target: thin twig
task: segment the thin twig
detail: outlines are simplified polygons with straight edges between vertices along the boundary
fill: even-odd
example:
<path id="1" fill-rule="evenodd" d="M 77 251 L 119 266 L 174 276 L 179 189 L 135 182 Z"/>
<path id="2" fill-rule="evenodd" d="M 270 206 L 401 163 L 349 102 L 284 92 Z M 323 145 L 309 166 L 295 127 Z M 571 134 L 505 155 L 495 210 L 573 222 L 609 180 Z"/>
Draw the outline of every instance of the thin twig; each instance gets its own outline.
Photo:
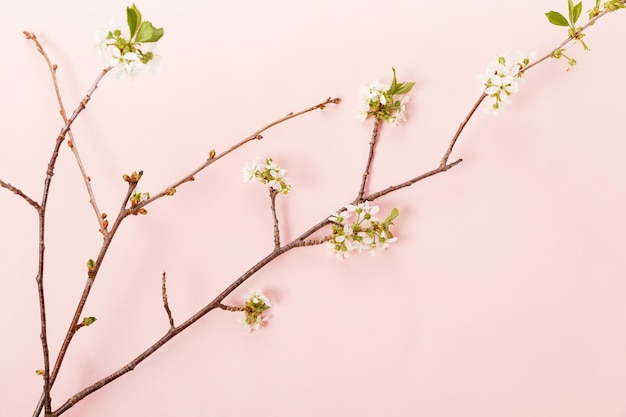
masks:
<path id="1" fill-rule="evenodd" d="M 377 117 L 374 120 L 374 125 L 369 146 L 369 152 L 367 161 L 366 166 L 364 172 L 362 176 L 362 182 L 358 192 L 356 200 L 355 200 L 357 204 L 363 201 L 365 190 L 373 159 L 375 151 L 375 146 L 377 142 L 378 134 L 380 125 L 380 121 Z"/>
<path id="2" fill-rule="evenodd" d="M 175 326 L 171 310 L 170 309 L 168 302 L 167 294 L 166 281 L 166 274 L 167 273 L 163 272 L 162 277 L 162 297 L 164 308 L 167 314 L 169 320 L 170 328 L 171 329 L 175 328 Z"/>
<path id="3" fill-rule="evenodd" d="M 90 198 L 90 202 L 95 212 L 100 228 L 100 232 L 106 236 L 107 230 L 105 219 L 102 215 L 97 205 L 96 199 L 91 186 L 91 179 L 87 174 L 79 154 L 76 140 L 75 139 L 71 130 L 68 130 L 67 135 L 69 138 L 68 144 L 74 155 L 78 165 Z M 52 63 L 44 49 L 34 33 L 24 31 L 26 38 L 31 40 L 36 44 L 37 50 L 43 57 L 45 60 L 49 69 L 52 79 L 56 96 L 60 110 L 60 114 L 65 124 L 68 121 L 67 116 L 61 95 L 56 74 L 58 67 L 57 65 Z"/>
<path id="4" fill-rule="evenodd" d="M 5 182 L 0 179 L 0 186 L 7 189 L 17 195 L 24 199 L 25 201 L 38 211 L 40 210 L 40 204 L 35 201 L 31 198 L 29 197 L 19 189 L 10 184 Z"/>
<path id="5" fill-rule="evenodd" d="M 477 100 L 463 121 L 462 121 L 447 148 L 441 160 L 439 167 L 443 169 L 448 163 L 448 160 L 456 144 L 458 139 L 469 121 L 472 117 L 479 106 L 485 98 L 487 96 L 482 92 L 480 96 Z"/>
<path id="6" fill-rule="evenodd" d="M 553 57 L 553 52 L 558 50 L 570 42 L 574 40 L 586 29 L 590 26 L 594 24 L 598 19 L 607 14 L 611 12 L 611 11 L 607 9 L 600 13 L 596 16 L 592 18 L 585 24 L 581 26 L 579 30 L 565 40 L 550 52 L 538 59 L 524 67 L 524 69 L 520 71 L 520 74 L 527 71 L 531 68 L 543 61 L 549 58 Z M 626 0 L 622 0 L 621 3 L 626 5 Z"/>
<path id="7" fill-rule="evenodd" d="M 217 305 L 218 309 L 219 308 L 226 311 L 236 312 L 240 312 L 245 311 L 248 309 L 246 307 L 230 306 L 219 303 Z"/>
<path id="8" fill-rule="evenodd" d="M 143 207 L 167 195 L 172 195 L 171 190 L 175 190 L 179 186 L 187 182 L 193 181 L 198 173 L 217 161 L 249 142 L 255 140 L 259 140 L 263 138 L 262 133 L 274 126 L 309 112 L 319 109 L 323 109 L 329 104 L 340 104 L 341 98 L 333 98 L 329 97 L 324 101 L 306 109 L 295 113 L 292 112 L 268 124 L 245 138 L 225 151 L 219 154 L 215 154 L 215 151 L 211 151 L 208 159 L 190 173 L 179 180 L 173 183 L 162 191 L 153 195 L 148 199 L 137 205 L 137 209 Z"/>
<path id="9" fill-rule="evenodd" d="M 276 206 L 275 202 L 277 194 L 277 191 L 270 188 L 269 192 L 271 203 L 271 209 L 273 218 L 274 236 L 274 245 L 275 249 L 280 248 L 280 235 L 279 224 L 276 210 Z"/>

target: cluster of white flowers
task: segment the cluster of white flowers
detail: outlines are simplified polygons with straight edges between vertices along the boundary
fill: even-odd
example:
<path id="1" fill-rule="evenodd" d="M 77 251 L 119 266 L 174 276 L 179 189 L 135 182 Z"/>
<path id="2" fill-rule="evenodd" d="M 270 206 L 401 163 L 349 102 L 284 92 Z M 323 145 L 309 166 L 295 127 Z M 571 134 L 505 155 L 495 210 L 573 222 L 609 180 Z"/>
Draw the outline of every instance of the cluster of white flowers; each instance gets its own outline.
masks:
<path id="1" fill-rule="evenodd" d="M 145 67 L 149 72 L 154 73 L 160 72 L 157 42 L 161 39 L 164 33 L 163 28 L 155 28 L 151 22 L 143 20 L 142 15 L 138 8 L 134 4 L 126 9 L 128 26 L 128 31 L 124 31 L 112 22 L 108 30 L 99 30 L 94 33 L 94 42 L 103 60 L 104 64 L 118 69 L 117 75 L 119 79 L 132 78 L 138 71 Z"/>
<path id="2" fill-rule="evenodd" d="M 373 116 L 380 120 L 383 120 L 395 126 L 406 120 L 405 111 L 409 98 L 406 94 L 414 87 L 414 82 L 408 82 L 398 83 L 396 79 L 395 69 L 392 70 L 394 74 L 392 84 L 388 85 L 376 81 L 368 85 L 361 87 L 361 98 L 359 104 L 359 109 L 358 118 L 364 122 L 369 116 Z"/>
<path id="3" fill-rule="evenodd" d="M 263 316 L 263 313 L 267 310 L 272 307 L 272 306 L 269 300 L 260 289 L 250 289 L 248 296 L 244 297 L 245 303 L 244 317 L 239 320 L 250 333 L 261 328 L 270 317 L 271 316 Z"/>
<path id="4" fill-rule="evenodd" d="M 246 182 L 251 181 L 258 178 L 261 183 L 266 184 L 273 190 L 286 196 L 291 191 L 291 185 L 285 176 L 286 170 L 279 167 L 279 165 L 270 158 L 266 158 L 264 165 L 260 165 L 258 159 L 246 163 L 243 169 L 243 180 Z"/>
<path id="5" fill-rule="evenodd" d="M 132 48 L 121 46 L 125 42 L 119 42 L 119 39 L 128 39 L 128 35 L 123 34 L 120 29 L 115 27 L 110 30 L 99 30 L 94 33 L 94 40 L 98 53 L 102 58 L 103 64 L 117 68 L 117 77 L 120 79 L 132 78 L 136 75 L 143 69 L 152 74 L 157 74 L 162 70 L 159 64 L 158 45 L 155 43 L 147 43 L 143 49 L 138 48 L 142 45 L 136 42 Z"/>
<path id="6" fill-rule="evenodd" d="M 484 93 L 487 97 L 486 100 L 489 105 L 485 110 L 495 115 L 502 110 L 502 104 L 510 104 L 511 100 L 511 95 L 519 91 L 519 81 L 523 73 L 522 71 L 529 63 L 531 59 L 535 56 L 535 52 L 525 55 L 519 51 L 508 53 L 489 64 L 485 73 L 478 76 L 478 80 L 484 85 Z"/>
<path id="7" fill-rule="evenodd" d="M 338 259 L 343 259 L 349 257 L 351 253 L 355 251 L 361 254 L 364 250 L 375 256 L 380 249 L 387 249 L 390 243 L 397 241 L 397 237 L 393 236 L 389 229 L 389 225 L 393 224 L 392 222 L 398 215 L 398 209 L 393 209 L 391 214 L 382 222 L 378 220 L 375 216 L 379 211 L 379 206 L 370 206 L 367 201 L 356 205 L 346 205 L 342 211 L 338 212 L 331 212 L 331 216 L 327 219 L 332 222 L 332 235 L 329 240 L 328 246 Z M 351 218 L 354 214 L 355 218 Z"/>

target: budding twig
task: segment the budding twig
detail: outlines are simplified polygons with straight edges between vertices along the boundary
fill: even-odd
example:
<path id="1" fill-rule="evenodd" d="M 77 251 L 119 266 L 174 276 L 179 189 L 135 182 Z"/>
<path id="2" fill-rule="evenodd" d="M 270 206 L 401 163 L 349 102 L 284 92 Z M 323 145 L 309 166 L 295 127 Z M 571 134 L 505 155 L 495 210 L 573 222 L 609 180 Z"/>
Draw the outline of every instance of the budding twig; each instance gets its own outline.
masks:
<path id="1" fill-rule="evenodd" d="M 170 326 L 170 330 L 171 329 L 175 328 L 175 326 L 171 310 L 170 309 L 168 302 L 166 284 L 166 274 L 167 273 L 163 272 L 162 277 L 162 297 L 164 308 L 168 317 Z"/>
<path id="2" fill-rule="evenodd" d="M 40 210 L 40 204 L 35 201 L 22 192 L 21 190 L 8 183 L 5 182 L 0 179 L 0 186 L 7 189 L 17 195 L 24 199 L 25 201 L 38 211 Z"/>
<path id="3" fill-rule="evenodd" d="M 95 212 L 100 228 L 100 232 L 106 236 L 107 230 L 105 221 L 98 207 L 91 185 L 91 179 L 87 174 L 78 151 L 78 146 L 71 130 L 67 130 L 67 134 L 69 138 L 68 144 L 74 155 L 78 165 L 90 198 L 90 202 Z M 68 122 L 67 116 L 61 95 L 56 74 L 58 66 L 52 63 L 43 47 L 34 34 L 29 32 L 24 32 L 25 37 L 31 40 L 35 43 L 37 50 L 43 57 L 49 69 L 52 79 L 56 96 L 60 110 L 60 114 L 64 123 Z"/>
<path id="4" fill-rule="evenodd" d="M 194 180 L 196 175 L 212 164 L 251 141 L 255 140 L 259 140 L 263 138 L 261 134 L 272 127 L 289 120 L 309 112 L 320 109 L 324 109 L 329 104 L 340 104 L 341 98 L 333 98 L 329 97 L 324 101 L 306 109 L 295 113 L 289 113 L 285 116 L 278 119 L 268 124 L 245 138 L 222 153 L 216 154 L 213 149 L 210 153 L 210 157 L 190 173 L 184 177 L 167 187 L 162 191 L 153 195 L 148 199 L 140 203 L 137 208 L 143 207 L 167 195 L 172 195 L 167 191 L 174 189 L 187 182 Z"/>

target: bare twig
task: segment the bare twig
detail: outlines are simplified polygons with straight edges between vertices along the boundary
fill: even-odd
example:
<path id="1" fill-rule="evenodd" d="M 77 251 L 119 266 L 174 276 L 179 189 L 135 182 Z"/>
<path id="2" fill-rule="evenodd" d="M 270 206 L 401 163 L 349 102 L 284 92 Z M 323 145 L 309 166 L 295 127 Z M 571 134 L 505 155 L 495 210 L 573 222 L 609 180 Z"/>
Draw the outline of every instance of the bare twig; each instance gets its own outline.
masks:
<path id="1" fill-rule="evenodd" d="M 25 201 L 38 211 L 40 210 L 40 204 L 35 201 L 31 198 L 29 197 L 25 194 L 19 189 L 10 184 L 5 182 L 0 179 L 0 186 L 7 189 L 17 195 L 24 199 Z"/>
<path id="2" fill-rule="evenodd" d="M 279 224 L 277 216 L 275 200 L 278 193 L 277 191 L 270 188 L 269 192 L 271 203 L 271 209 L 273 218 L 274 234 L 274 245 L 275 249 L 280 248 L 280 235 Z"/>
<path id="3" fill-rule="evenodd" d="M 380 120 L 376 118 L 374 120 L 374 125 L 369 146 L 369 152 L 367 161 L 366 166 L 364 172 L 362 176 L 362 182 L 358 192 L 356 200 L 357 204 L 363 201 L 365 190 L 372 163 L 375 151 L 375 146 L 377 141 L 380 124 Z"/>
<path id="4" fill-rule="evenodd" d="M 67 135 L 69 138 L 68 144 L 72 151 L 78 164 L 82 176 L 90 198 L 90 202 L 95 212 L 100 228 L 100 232 L 105 236 L 107 232 L 105 218 L 101 213 L 97 205 L 95 197 L 91 185 L 91 179 L 87 174 L 79 154 L 76 141 L 71 130 L 67 130 Z M 34 33 L 24 32 L 25 37 L 31 40 L 35 43 L 38 52 L 42 55 L 46 62 L 50 72 L 60 110 L 60 114 L 64 123 L 68 122 L 67 116 L 61 95 L 56 74 L 58 67 L 57 65 L 52 63 L 41 44 Z"/>
<path id="5" fill-rule="evenodd" d="M 171 329 L 175 328 L 175 326 L 171 310 L 170 309 L 168 302 L 166 284 L 166 274 L 167 273 L 163 272 L 162 277 L 162 297 L 164 308 L 168 317 L 170 326 L 170 330 Z"/>

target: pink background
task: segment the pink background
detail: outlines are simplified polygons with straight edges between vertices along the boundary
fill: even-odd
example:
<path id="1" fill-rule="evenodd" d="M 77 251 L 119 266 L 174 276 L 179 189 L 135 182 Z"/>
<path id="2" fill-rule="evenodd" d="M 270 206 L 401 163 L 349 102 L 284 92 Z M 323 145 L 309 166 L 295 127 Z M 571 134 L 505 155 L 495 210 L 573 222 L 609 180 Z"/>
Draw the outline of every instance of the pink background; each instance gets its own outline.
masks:
<path id="1" fill-rule="evenodd" d="M 258 414 L 281 416 L 577 417 L 626 416 L 626 290 L 624 161 L 624 94 L 626 11 L 603 18 L 586 36 L 591 53 L 574 44 L 567 50 L 580 64 L 569 72 L 565 61 L 548 61 L 529 72 L 512 106 L 497 119 L 479 110 L 452 156 L 466 159 L 455 169 L 378 201 L 384 211 L 398 207 L 397 243 L 380 257 L 360 256 L 339 263 L 322 246 L 293 251 L 265 268 L 226 300 L 236 305 L 250 288 L 263 288 L 274 302 L 268 328 L 249 336 L 232 313 L 214 311 L 124 377 L 81 402 L 66 416 L 240 416 Z M 161 303 L 160 276 L 168 271 L 170 305 L 179 324 L 272 249 L 271 217 L 264 187 L 240 181 L 242 164 L 256 157 L 272 156 L 288 169 L 294 193 L 278 203 L 284 239 L 293 238 L 357 195 L 372 124 L 357 121 L 358 87 L 375 79 L 388 82 L 394 65 L 401 81 L 416 81 L 406 126 L 383 128 L 369 191 L 397 183 L 435 167 L 458 125 L 480 93 L 475 78 L 493 58 L 511 48 L 547 53 L 565 38 L 567 30 L 549 25 L 542 13 L 566 8 L 566 0 L 443 2 L 308 1 L 162 2 L 146 0 L 137 4 L 146 18 L 166 30 L 161 45 L 163 74 L 122 82 L 107 76 L 73 129 L 102 210 L 114 215 L 125 189 L 121 174 L 144 169 L 140 190 L 157 192 L 201 163 L 212 148 L 220 151 L 282 115 L 339 95 L 343 103 L 284 124 L 199 175 L 174 196 L 149 206 L 149 216 L 127 219 L 113 244 L 84 312 L 99 320 L 76 336 L 52 394 L 55 405 L 128 362 L 166 332 L 168 325 Z M 40 200 L 45 167 L 61 122 L 45 63 L 20 32 L 35 31 L 56 64 L 67 109 L 74 109 L 102 67 L 92 45 L 92 33 L 114 18 L 122 24 L 126 2 L 43 1 L 1 2 L 0 131 L 0 177 Z M 0 417 L 31 415 L 43 384 L 34 371 L 42 366 L 36 296 L 36 214 L 27 204 L 2 188 L 0 192 Z M 56 354 L 86 277 L 85 262 L 96 255 L 101 238 L 73 157 L 63 145 L 50 200 L 46 276 L 50 345 Z"/>

